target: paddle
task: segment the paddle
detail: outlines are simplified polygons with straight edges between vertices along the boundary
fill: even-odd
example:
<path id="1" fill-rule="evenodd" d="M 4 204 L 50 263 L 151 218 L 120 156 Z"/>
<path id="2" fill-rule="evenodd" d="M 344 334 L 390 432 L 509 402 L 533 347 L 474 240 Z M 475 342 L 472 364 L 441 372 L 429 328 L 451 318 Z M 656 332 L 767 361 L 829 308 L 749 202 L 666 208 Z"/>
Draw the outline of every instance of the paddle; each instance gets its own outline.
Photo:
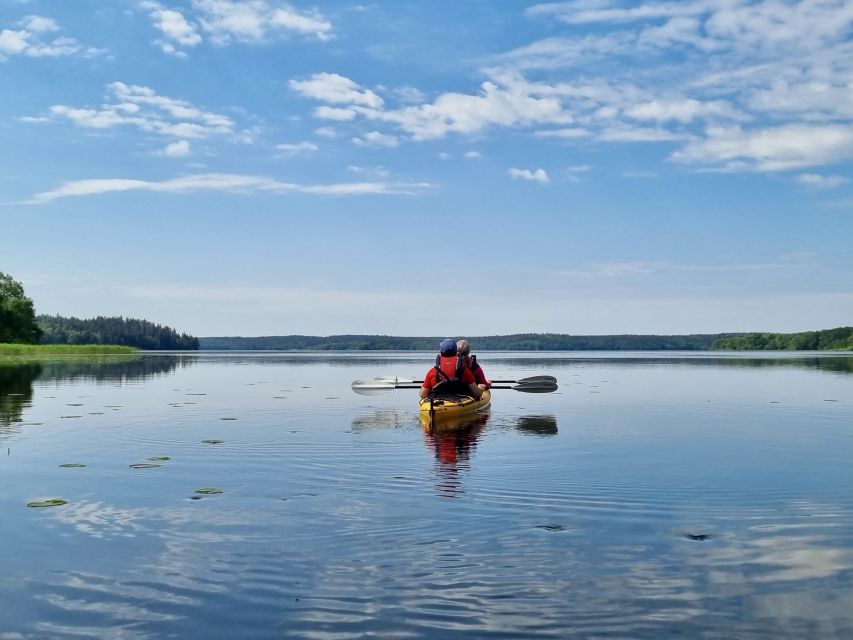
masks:
<path id="1" fill-rule="evenodd" d="M 363 395 L 375 395 L 395 389 L 420 389 L 420 382 L 383 379 L 368 381 L 356 380 L 351 385 L 354 392 Z M 535 377 L 516 381 L 516 384 L 491 386 L 490 389 L 506 389 L 529 393 L 549 393 L 557 390 L 558 386 L 555 380 L 539 380 Z"/>
<path id="2" fill-rule="evenodd" d="M 540 383 L 545 383 L 556 384 L 557 381 L 555 377 L 548 375 L 537 375 L 516 380 L 514 379 L 498 379 L 490 381 L 494 384 L 517 384 Z M 423 380 L 414 380 L 393 376 L 379 376 L 374 379 L 375 381 L 391 383 L 399 383 L 422 384 Z"/>

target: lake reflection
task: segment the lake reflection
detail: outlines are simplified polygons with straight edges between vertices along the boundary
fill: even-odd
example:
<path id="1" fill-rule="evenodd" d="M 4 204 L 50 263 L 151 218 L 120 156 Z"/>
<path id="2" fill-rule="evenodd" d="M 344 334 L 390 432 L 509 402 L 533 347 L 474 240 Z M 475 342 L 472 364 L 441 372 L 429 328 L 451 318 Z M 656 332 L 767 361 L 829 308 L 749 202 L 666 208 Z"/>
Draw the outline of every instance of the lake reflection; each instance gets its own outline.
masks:
<path id="1" fill-rule="evenodd" d="M 833 354 L 482 353 L 479 358 L 490 378 L 555 374 L 561 389 L 549 395 L 496 390 L 490 410 L 452 428 L 423 429 L 414 390 L 365 397 L 350 392 L 351 380 L 390 374 L 419 379 L 434 357 L 425 353 L 203 353 L 46 362 L 0 362 L 0 536 L 4 541 L 4 569 L 0 576 L 0 638 L 438 638 L 670 638 L 853 638 L 853 356 Z M 28 510 L 28 501 L 55 497 L 69 500 L 66 506 Z M 221 495 L 197 494 L 199 488 L 219 488 Z"/>

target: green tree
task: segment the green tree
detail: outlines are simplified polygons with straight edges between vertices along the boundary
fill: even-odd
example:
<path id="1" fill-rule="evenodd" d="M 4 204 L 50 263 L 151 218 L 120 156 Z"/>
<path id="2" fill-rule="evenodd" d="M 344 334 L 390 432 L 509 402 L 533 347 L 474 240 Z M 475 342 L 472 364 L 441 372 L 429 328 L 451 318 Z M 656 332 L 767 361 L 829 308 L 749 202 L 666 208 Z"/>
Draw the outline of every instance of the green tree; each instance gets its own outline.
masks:
<path id="1" fill-rule="evenodd" d="M 0 343 L 37 343 L 42 333 L 36 322 L 32 301 L 26 297 L 22 284 L 6 274 L 0 271 Z"/>

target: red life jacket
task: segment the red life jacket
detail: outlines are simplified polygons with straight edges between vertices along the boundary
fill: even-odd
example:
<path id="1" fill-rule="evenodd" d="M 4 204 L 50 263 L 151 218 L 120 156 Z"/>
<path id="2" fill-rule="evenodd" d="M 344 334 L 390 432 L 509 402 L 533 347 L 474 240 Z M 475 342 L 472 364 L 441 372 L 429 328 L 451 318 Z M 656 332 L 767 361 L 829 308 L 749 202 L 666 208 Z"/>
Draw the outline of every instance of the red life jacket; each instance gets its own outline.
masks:
<path id="1" fill-rule="evenodd" d="M 435 366 L 437 373 L 437 380 L 441 381 L 446 379 L 457 380 L 461 379 L 465 366 L 465 360 L 457 356 L 443 356 L 439 354 L 436 357 Z"/>
<path id="2" fill-rule="evenodd" d="M 461 380 L 465 367 L 465 359 L 457 356 L 442 356 L 438 354 L 435 361 L 436 379 L 437 384 L 433 387 L 433 391 L 439 390 L 444 393 L 468 393 L 468 384 Z"/>

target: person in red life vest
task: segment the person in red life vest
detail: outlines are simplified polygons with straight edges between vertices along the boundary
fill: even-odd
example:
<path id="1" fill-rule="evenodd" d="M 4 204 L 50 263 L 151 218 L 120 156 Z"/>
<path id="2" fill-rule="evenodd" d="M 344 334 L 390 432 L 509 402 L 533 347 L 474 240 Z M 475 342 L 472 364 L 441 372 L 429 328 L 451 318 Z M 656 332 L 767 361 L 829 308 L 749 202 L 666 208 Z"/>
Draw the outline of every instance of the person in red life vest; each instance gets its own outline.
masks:
<path id="1" fill-rule="evenodd" d="M 419 392 L 421 398 L 427 398 L 433 393 L 463 394 L 479 398 L 484 390 L 478 386 L 473 374 L 462 359 L 457 357 L 457 344 L 454 340 L 446 339 L 440 343 L 440 352 L 436 357 L 436 364 L 425 375 L 423 385 Z"/>
<path id="2" fill-rule="evenodd" d="M 474 376 L 476 382 L 481 389 L 484 390 L 491 387 L 491 383 L 486 377 L 482 368 L 477 361 L 476 356 L 470 354 L 471 346 L 467 340 L 462 339 L 457 342 L 457 354 L 459 358 L 463 360 Z"/>

